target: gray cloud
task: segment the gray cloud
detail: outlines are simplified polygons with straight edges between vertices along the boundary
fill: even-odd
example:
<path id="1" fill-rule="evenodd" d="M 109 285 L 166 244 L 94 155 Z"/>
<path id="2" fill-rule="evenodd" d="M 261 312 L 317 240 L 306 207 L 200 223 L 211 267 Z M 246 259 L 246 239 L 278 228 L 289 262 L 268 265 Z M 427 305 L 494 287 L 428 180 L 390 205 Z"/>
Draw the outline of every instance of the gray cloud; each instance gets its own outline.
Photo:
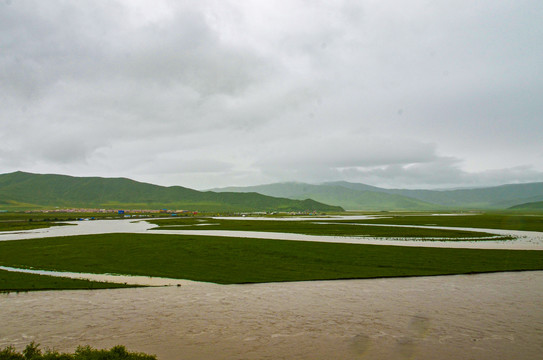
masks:
<path id="1" fill-rule="evenodd" d="M 543 181 L 542 114 L 543 73 L 538 69 L 543 62 L 542 27 L 543 5 L 536 1 L 497 2 L 477 1 L 410 2 L 409 6 L 390 1 L 305 2 L 299 1 L 244 3 L 211 0 L 194 2 L 154 1 L 77 2 L 24 0 L 0 3 L 0 125 L 0 172 L 18 170 L 79 175 L 124 176 L 167 185 L 177 184 L 197 188 L 291 180 L 315 182 L 342 179 L 386 186 L 433 187 L 496 184 L 503 182 Z"/>

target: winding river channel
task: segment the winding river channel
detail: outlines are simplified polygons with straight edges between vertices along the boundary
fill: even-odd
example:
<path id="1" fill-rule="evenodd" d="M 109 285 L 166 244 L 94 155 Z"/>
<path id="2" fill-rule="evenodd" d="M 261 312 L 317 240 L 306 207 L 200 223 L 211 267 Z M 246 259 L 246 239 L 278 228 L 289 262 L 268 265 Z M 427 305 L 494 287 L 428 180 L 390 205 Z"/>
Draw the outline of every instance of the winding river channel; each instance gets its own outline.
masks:
<path id="1" fill-rule="evenodd" d="M 12 344 L 19 350 L 32 341 L 62 351 L 73 351 L 77 345 L 86 344 L 100 348 L 123 344 L 130 350 L 156 354 L 160 360 L 194 359 L 538 359 L 543 353 L 543 271 L 467 275 L 337 281 L 324 281 L 236 285 L 222 285 L 185 281 L 176 286 L 86 291 L 48 291 L 0 294 L 0 348 Z M 152 230 L 148 223 L 123 220 L 79 222 L 75 225 L 5 234 L 0 235 L 1 241 L 57 236 L 118 232 L 187 234 L 193 232 L 181 230 L 167 231 Z M 421 246 L 443 243 L 453 246 L 543 250 L 542 233 L 487 230 L 496 234 L 514 234 L 518 239 L 508 241 L 460 242 L 437 242 L 394 240 L 402 245 Z M 365 238 L 346 238 L 267 233 L 246 233 L 246 237 L 286 238 L 294 240 L 348 242 L 389 244 L 390 240 Z M 239 232 L 215 232 L 203 230 L 199 234 L 229 236 L 240 236 Z"/>
<path id="2" fill-rule="evenodd" d="M 411 225 L 361 224 L 356 225 L 366 226 L 412 227 L 451 230 L 468 230 L 485 232 L 499 236 L 513 236 L 515 240 L 455 241 L 442 241 L 436 240 L 426 241 L 420 240 L 361 237 L 310 235 L 285 233 L 246 231 L 218 230 L 206 230 L 204 226 L 198 230 L 153 230 L 156 226 L 143 220 L 123 220 L 74 221 L 65 222 L 73 226 L 60 226 L 41 229 L 0 233 L 0 241 L 8 241 L 39 238 L 112 233 L 146 233 L 188 235 L 196 235 L 255 238 L 269 239 L 326 242 L 387 245 L 410 246 L 499 249 L 538 250 L 543 250 L 543 233 L 539 232 L 493 229 L 489 229 Z M 284 221 L 302 220 L 313 221 L 329 221 L 334 218 L 292 218 L 284 218 Z M 335 219 L 369 219 L 375 217 L 369 216 L 339 217 Z M 232 217 L 227 219 L 244 219 L 248 221 L 252 219 L 270 219 L 268 218 L 236 218 Z M 281 219 L 274 218 L 274 221 L 281 221 Z"/>

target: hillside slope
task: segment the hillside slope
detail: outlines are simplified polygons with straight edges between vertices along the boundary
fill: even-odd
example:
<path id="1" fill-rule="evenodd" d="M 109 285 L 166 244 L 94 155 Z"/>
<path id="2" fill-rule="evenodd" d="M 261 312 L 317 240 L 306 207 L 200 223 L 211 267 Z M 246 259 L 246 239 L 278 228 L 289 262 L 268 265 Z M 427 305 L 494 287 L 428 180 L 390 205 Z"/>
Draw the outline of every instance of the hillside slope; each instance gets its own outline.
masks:
<path id="1" fill-rule="evenodd" d="M 517 210 L 532 210 L 543 211 L 543 201 L 539 201 L 537 202 L 530 202 L 517 205 L 510 207 L 510 209 Z"/>
<path id="2" fill-rule="evenodd" d="M 228 193 L 202 192 L 179 186 L 166 187 L 139 182 L 124 178 L 76 177 L 63 175 L 39 174 L 33 174 L 21 172 L 0 175 L 0 208 L 65 207 L 90 207 L 111 208 L 122 207 L 156 209 L 165 208 L 208 211 L 342 211 L 341 207 L 325 205 L 313 200 L 297 200 L 272 197 L 254 193 Z"/>
<path id="3" fill-rule="evenodd" d="M 212 189 L 216 191 L 245 192 L 250 191 L 272 196 L 286 197 L 294 199 L 304 199 L 309 198 L 317 201 L 336 205 L 348 210 L 367 210 L 371 211 L 394 210 L 430 210 L 439 208 L 439 206 L 415 199 L 400 195 L 392 194 L 373 190 L 378 188 L 367 186 L 362 190 L 353 189 L 332 183 L 328 184 L 316 185 L 301 183 L 294 183 L 278 183 L 265 185 L 245 187 L 231 187 L 219 189 Z"/>
<path id="4" fill-rule="evenodd" d="M 299 183 L 280 183 L 248 187 L 233 187 L 221 189 L 214 189 L 214 191 L 234 191 L 238 192 L 253 191 L 268 195 L 286 197 L 295 199 L 308 198 L 342 207 L 349 210 L 424 210 L 469 209 L 506 209 L 514 205 L 532 202 L 543 201 L 543 183 L 513 184 L 485 188 L 446 190 L 428 190 L 388 189 L 357 183 L 339 181 L 325 183 L 318 185 Z"/>

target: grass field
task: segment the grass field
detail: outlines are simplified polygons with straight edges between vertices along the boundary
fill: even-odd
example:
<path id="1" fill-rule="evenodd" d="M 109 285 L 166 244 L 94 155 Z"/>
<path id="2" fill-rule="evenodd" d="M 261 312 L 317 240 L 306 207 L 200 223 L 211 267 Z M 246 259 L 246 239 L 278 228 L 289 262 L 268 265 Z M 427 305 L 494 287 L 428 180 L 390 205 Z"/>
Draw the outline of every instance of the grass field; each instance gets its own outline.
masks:
<path id="1" fill-rule="evenodd" d="M 221 284 L 365 278 L 458 274 L 526 270 L 543 270 L 543 251 L 484 250 L 383 246 L 254 239 L 195 236 L 135 234 L 107 234 L 101 235 L 65 237 L 5 242 L 0 243 L 0 265 L 17 267 L 31 267 L 48 270 L 157 276 L 212 282 Z"/>
<path id="2" fill-rule="evenodd" d="M 79 219 L 93 218 L 96 219 L 123 219 L 125 214 L 109 213 L 67 212 L 63 213 L 45 213 L 35 212 L 31 213 L 17 212 L 6 212 L 4 213 L 0 213 L 0 231 L 15 231 L 28 230 L 42 228 L 47 228 L 53 226 L 59 226 L 66 225 L 58 222 L 62 221 L 75 221 Z M 162 214 L 142 214 L 148 217 L 154 216 L 157 217 Z"/>
<path id="3" fill-rule="evenodd" d="M 128 287 L 127 285 L 74 279 L 39 275 L 33 274 L 13 272 L 0 270 L 0 291 L 25 291 L 40 290 L 73 289 L 94 289 L 119 288 Z"/>
<path id="4" fill-rule="evenodd" d="M 353 222 L 377 224 L 419 225 L 429 225 L 455 227 L 463 227 L 512 230 L 535 231 L 543 232 L 543 214 L 519 214 L 507 212 L 488 213 L 467 215 L 449 216 L 433 216 L 424 213 L 410 214 L 391 213 L 386 215 L 388 218 L 369 220 L 358 220 L 354 221 L 348 220 L 344 220 L 344 222 Z"/>
<path id="5" fill-rule="evenodd" d="M 473 231 L 450 230 L 415 228 L 404 228 L 381 226 L 362 226 L 351 223 L 355 221 L 339 221 L 335 220 L 317 221 L 307 221 L 253 220 L 238 220 L 203 218 L 172 218 L 174 219 L 151 220 L 150 222 L 159 226 L 163 230 L 228 230 L 290 233 L 314 235 L 347 236 L 366 236 L 390 238 L 440 238 L 457 239 L 490 237 L 494 235 L 488 233 Z M 503 240 L 511 237 L 504 236 Z"/>

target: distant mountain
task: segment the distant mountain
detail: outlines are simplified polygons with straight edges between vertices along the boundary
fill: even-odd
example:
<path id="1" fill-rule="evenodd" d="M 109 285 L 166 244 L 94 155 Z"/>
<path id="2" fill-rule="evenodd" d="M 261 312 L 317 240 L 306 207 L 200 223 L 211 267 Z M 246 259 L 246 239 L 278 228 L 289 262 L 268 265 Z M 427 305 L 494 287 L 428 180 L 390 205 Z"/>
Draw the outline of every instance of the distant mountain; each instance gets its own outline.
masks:
<path id="1" fill-rule="evenodd" d="M 543 201 L 539 201 L 537 202 L 531 202 L 517 205 L 510 207 L 510 209 L 517 210 L 538 210 L 543 211 Z"/>
<path id="2" fill-rule="evenodd" d="M 232 187 L 213 189 L 213 191 L 246 192 L 257 192 L 265 195 L 272 196 L 285 197 L 293 199 L 304 199 L 309 198 L 321 202 L 337 205 L 349 210 L 368 210 L 372 211 L 391 210 L 430 210 L 436 208 L 435 204 L 431 204 L 420 200 L 400 195 L 384 193 L 378 188 L 360 184 L 359 188 L 343 186 L 342 183 L 330 183 L 319 185 L 289 182 L 247 187 Z"/>
<path id="3" fill-rule="evenodd" d="M 326 205 L 310 199 L 300 200 L 272 197 L 255 193 L 243 193 L 226 192 L 218 193 L 210 191 L 203 192 L 179 186 L 166 187 L 139 182 L 124 178 L 76 177 L 62 175 L 40 174 L 34 174 L 22 172 L 0 174 L 0 209 L 22 209 L 52 207 L 140 208 L 147 209 L 158 209 L 162 208 L 207 211 L 342 211 L 340 207 Z"/>
<path id="4" fill-rule="evenodd" d="M 300 183 L 280 183 L 248 187 L 233 187 L 213 190 L 220 191 L 224 190 L 237 192 L 252 191 L 267 195 L 286 197 L 294 199 L 309 198 L 330 204 L 337 205 L 349 210 L 434 210 L 457 209 L 505 209 L 515 205 L 530 202 L 543 201 L 543 183 L 512 184 L 493 187 L 469 189 L 441 190 L 386 189 L 363 184 L 339 181 L 315 185 Z"/>
<path id="5" fill-rule="evenodd" d="M 243 192 L 254 192 L 270 196 L 292 198 L 300 195 L 300 194 L 312 192 L 320 187 L 320 185 L 314 185 L 305 183 L 291 182 L 287 182 L 283 183 L 276 183 L 264 185 L 241 187 L 228 187 L 211 189 L 211 191 L 220 192 L 234 192 L 238 193 Z"/>
<path id="6" fill-rule="evenodd" d="M 408 196 L 432 203 L 444 205 L 453 208 L 469 208 L 492 209 L 505 209 L 515 205 L 532 201 L 539 201 L 543 200 L 543 183 L 512 184 L 483 188 L 468 189 L 448 190 L 413 190 L 391 189 L 385 189 L 387 192 L 401 195 Z"/>

